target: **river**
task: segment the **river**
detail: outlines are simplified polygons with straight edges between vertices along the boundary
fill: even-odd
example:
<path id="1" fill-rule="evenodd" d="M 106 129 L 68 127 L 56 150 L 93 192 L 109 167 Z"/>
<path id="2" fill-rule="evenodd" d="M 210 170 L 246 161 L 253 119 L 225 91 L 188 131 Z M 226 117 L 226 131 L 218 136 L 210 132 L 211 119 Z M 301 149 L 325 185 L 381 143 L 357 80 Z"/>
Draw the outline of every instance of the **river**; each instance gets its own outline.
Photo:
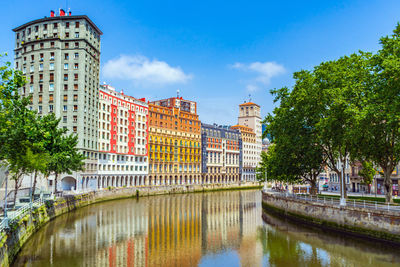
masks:
<path id="1" fill-rule="evenodd" d="M 111 201 L 92 205 L 61 216 L 50 222 L 37 232 L 23 247 L 14 265 L 19 266 L 160 266 L 290 266 L 400 266 L 400 247 L 394 247 L 380 243 L 298 225 L 262 212 L 260 191 L 226 191 L 211 193 L 200 193 L 157 196 Z"/>

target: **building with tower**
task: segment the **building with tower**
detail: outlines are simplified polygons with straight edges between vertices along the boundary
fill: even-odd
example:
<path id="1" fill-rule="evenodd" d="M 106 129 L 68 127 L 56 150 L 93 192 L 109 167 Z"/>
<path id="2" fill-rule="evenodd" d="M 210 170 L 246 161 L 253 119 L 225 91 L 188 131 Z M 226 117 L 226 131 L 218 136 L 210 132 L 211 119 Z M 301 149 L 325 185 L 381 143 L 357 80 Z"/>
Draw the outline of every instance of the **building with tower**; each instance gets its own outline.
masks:
<path id="1" fill-rule="evenodd" d="M 256 140 L 255 144 L 256 162 L 259 163 L 261 159 L 262 143 L 262 127 L 260 109 L 259 105 L 252 102 L 246 102 L 239 105 L 239 110 L 238 125 L 247 126 L 254 131 Z"/>
<path id="2" fill-rule="evenodd" d="M 41 114 L 55 113 L 56 117 L 61 118 L 60 126 L 78 135 L 78 147 L 87 158 L 85 162 L 85 170 L 81 173 L 65 174 L 60 177 L 58 188 L 63 189 L 81 188 L 83 176 L 93 182 L 97 173 L 98 141 L 97 137 L 98 111 L 100 52 L 100 39 L 102 32 L 86 15 L 71 15 L 71 11 L 67 13 L 61 9 L 58 15 L 51 11 L 50 17 L 33 20 L 13 29 L 15 33 L 15 69 L 20 70 L 26 77 L 27 83 L 21 90 L 21 95 L 31 98 L 29 108 Z M 50 176 L 49 187 L 53 187 L 53 181 Z"/>
<path id="3" fill-rule="evenodd" d="M 241 152 L 242 160 L 242 166 L 240 175 L 240 181 L 244 182 L 251 181 L 256 181 L 256 168 L 258 163 L 259 155 L 258 156 L 259 151 L 257 151 L 256 135 L 253 130 L 249 127 L 241 125 L 235 125 L 230 127 L 233 129 L 236 129 L 240 131 L 242 140 L 242 154 Z"/>

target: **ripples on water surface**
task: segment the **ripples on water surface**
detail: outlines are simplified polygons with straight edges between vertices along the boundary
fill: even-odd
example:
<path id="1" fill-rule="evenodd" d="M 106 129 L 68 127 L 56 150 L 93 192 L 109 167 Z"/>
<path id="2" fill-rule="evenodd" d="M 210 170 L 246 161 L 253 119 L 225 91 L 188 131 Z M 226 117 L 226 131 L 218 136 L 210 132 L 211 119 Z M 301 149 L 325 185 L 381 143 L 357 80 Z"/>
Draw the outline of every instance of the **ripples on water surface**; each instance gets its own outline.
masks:
<path id="1" fill-rule="evenodd" d="M 395 248 L 372 242 L 350 238 L 341 235 L 328 233 L 287 222 L 262 212 L 261 205 L 261 195 L 259 191 L 230 191 L 201 194 L 171 195 L 113 201 L 90 206 L 59 217 L 45 226 L 28 241 L 22 250 L 15 264 L 17 266 L 160 266 L 166 267 L 171 266 L 400 266 L 400 248 Z"/>

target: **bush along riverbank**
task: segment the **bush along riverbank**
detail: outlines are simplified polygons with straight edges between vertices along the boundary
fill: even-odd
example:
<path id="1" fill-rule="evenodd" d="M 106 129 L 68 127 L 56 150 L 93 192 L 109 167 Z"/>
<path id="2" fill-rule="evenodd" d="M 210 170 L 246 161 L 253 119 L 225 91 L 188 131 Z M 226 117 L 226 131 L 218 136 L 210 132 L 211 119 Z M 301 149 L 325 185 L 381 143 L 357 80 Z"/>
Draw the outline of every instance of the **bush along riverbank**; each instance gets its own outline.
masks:
<path id="1" fill-rule="evenodd" d="M 262 205 L 264 210 L 286 217 L 295 221 L 300 221 L 309 224 L 315 225 L 322 228 L 335 230 L 348 233 L 353 235 L 386 241 L 400 245 L 400 212 L 392 210 L 376 210 L 365 208 L 346 206 L 343 207 L 326 203 L 314 202 L 298 199 L 288 198 L 283 195 L 263 192 Z"/>
<path id="2" fill-rule="evenodd" d="M 209 192 L 227 190 L 262 189 L 258 183 L 243 183 L 241 184 L 224 184 L 202 185 L 178 186 L 133 187 L 117 188 L 112 187 L 97 191 L 75 195 L 70 195 L 54 200 L 46 200 L 43 205 L 33 208 L 30 212 L 26 213 L 21 217 L 10 222 L 9 229 L 0 232 L 0 266 L 10 266 L 20 250 L 27 240 L 38 230 L 49 221 L 64 213 L 92 204 L 105 201 L 129 198 L 136 198 L 148 196 L 170 194 Z"/>

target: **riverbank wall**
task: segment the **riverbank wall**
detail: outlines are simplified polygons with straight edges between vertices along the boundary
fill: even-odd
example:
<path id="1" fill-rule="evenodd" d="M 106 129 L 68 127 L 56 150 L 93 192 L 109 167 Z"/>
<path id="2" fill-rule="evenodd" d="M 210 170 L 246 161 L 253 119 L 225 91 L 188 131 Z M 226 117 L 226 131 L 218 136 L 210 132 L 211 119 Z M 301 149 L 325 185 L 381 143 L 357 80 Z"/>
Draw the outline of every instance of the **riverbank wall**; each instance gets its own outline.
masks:
<path id="1" fill-rule="evenodd" d="M 214 184 L 196 185 L 164 186 L 142 187 L 106 188 L 102 190 L 79 194 L 60 197 L 55 200 L 49 200 L 45 201 L 45 205 L 35 209 L 17 220 L 11 223 L 9 229 L 0 233 L 0 266 L 10 266 L 20 250 L 27 240 L 37 231 L 49 221 L 60 215 L 88 205 L 105 201 L 130 198 L 137 198 L 158 195 L 174 194 L 195 193 L 229 190 L 262 189 L 258 183 L 242 183 L 240 184 Z"/>
<path id="2" fill-rule="evenodd" d="M 326 203 L 313 202 L 300 199 L 287 198 L 283 195 L 263 192 L 262 197 L 262 205 L 264 210 L 286 217 L 295 221 L 299 221 L 308 224 L 315 225 L 324 229 L 344 232 L 352 235 L 391 242 L 391 243 L 400 244 L 400 213 L 397 211 L 373 210 L 364 208 L 347 206 L 339 206 Z"/>

